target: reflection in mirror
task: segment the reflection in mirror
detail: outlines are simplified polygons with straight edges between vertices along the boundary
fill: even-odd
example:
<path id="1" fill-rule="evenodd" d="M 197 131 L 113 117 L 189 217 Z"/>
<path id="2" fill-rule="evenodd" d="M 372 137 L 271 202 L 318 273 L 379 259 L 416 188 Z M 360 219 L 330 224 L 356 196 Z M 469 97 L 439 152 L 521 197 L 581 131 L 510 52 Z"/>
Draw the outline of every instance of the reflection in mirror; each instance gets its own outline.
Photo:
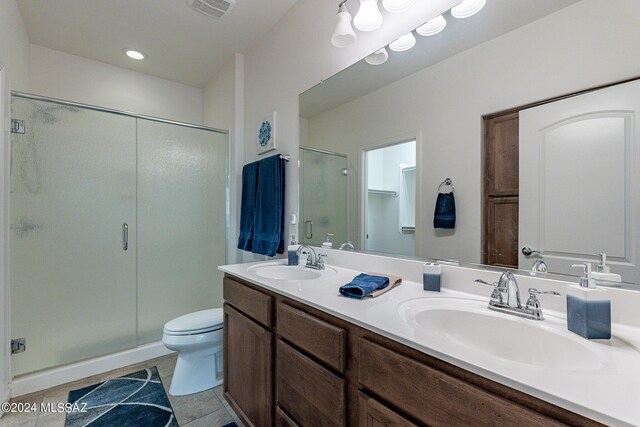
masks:
<path id="1" fill-rule="evenodd" d="M 347 241 L 347 163 L 346 155 L 304 147 L 300 147 L 300 173 L 299 177 L 300 195 L 299 201 L 300 205 L 301 230 L 299 239 L 300 243 L 319 246 L 327 239 L 337 244 L 338 248 L 342 242 Z"/>
<path id="2" fill-rule="evenodd" d="M 407 255 L 415 255 L 415 235 L 416 141 L 413 140 L 366 151 L 364 165 L 366 180 L 366 191 L 363 195 L 365 209 L 362 223 L 366 224 L 363 248 L 368 251 L 384 253 Z"/>
<path id="3" fill-rule="evenodd" d="M 570 264 L 585 262 L 599 263 L 597 253 L 607 253 L 607 266 L 599 268 L 606 275 L 607 268 L 627 282 L 640 283 L 640 194 L 638 181 L 640 113 L 626 98 L 640 99 L 628 86 L 605 86 L 638 77 L 640 64 L 635 53 L 640 47 L 640 1 L 620 0 L 614 4 L 603 0 L 488 0 L 483 11 L 462 21 L 445 12 L 446 28 L 435 36 L 417 37 L 416 47 L 406 52 L 389 51 L 389 61 L 377 67 L 361 61 L 300 95 L 300 140 L 305 146 L 345 154 L 349 168 L 346 236 L 360 249 L 372 249 L 364 245 L 369 229 L 364 222 L 364 156 L 370 149 L 416 137 L 415 256 L 457 260 L 530 270 L 536 261 L 543 260 L 551 272 L 571 274 Z M 456 223 L 453 231 L 433 228 L 433 217 L 439 184 L 449 176 L 455 184 Z M 612 90 L 619 95 L 604 103 Z M 600 86 L 598 91 L 581 93 Z"/>

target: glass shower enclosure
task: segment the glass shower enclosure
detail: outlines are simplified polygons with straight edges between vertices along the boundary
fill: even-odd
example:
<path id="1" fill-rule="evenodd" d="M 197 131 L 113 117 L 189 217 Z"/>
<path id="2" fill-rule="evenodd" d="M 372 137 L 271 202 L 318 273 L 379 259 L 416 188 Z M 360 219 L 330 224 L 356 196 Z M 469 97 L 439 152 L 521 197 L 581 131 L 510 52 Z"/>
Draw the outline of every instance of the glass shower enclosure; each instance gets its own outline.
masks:
<path id="1" fill-rule="evenodd" d="M 318 246 L 325 240 L 327 233 L 334 234 L 332 240 L 336 249 L 343 243 L 348 240 L 347 195 L 348 178 L 347 159 L 346 155 L 301 146 L 299 150 L 300 166 L 299 188 L 300 222 L 299 239 L 300 243 Z"/>
<path id="2" fill-rule="evenodd" d="M 11 133 L 11 227 L 12 339 L 26 339 L 26 351 L 12 355 L 12 373 L 14 377 L 128 349 L 161 339 L 163 324 L 174 317 L 194 311 L 222 306 L 222 278 L 216 267 L 225 263 L 228 193 L 228 136 L 226 132 L 14 93 L 11 104 L 12 119 L 24 120 L 24 133 Z"/>

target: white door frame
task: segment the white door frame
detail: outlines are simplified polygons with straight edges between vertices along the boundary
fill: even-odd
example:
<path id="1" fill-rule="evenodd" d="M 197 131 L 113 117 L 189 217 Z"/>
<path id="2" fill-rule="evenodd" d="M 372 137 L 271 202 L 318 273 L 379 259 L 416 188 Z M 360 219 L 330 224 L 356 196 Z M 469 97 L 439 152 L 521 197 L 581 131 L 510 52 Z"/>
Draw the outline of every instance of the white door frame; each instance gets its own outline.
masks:
<path id="1" fill-rule="evenodd" d="M 9 112 L 10 94 L 6 82 L 6 71 L 2 63 L 0 63 L 0 163 L 1 167 L 0 182 L 0 198 L 3 204 L 0 213 L 0 309 L 0 402 L 8 401 L 11 397 L 9 386 L 11 378 L 11 365 L 10 360 L 11 356 L 10 341 L 11 334 L 10 315 L 11 304 L 10 283 L 9 240 L 10 236 L 9 229 L 9 202 L 10 148 L 10 116 Z"/>
<path id="2" fill-rule="evenodd" d="M 414 256 L 422 256 L 422 250 L 424 227 L 418 225 L 418 219 L 422 217 L 423 204 L 422 189 L 423 174 L 422 159 L 422 130 L 416 131 L 384 138 L 373 142 L 370 144 L 358 147 L 359 173 L 358 180 L 360 233 L 360 249 L 367 251 L 367 215 L 368 191 L 367 193 L 368 184 L 366 156 L 367 152 L 416 140 L 416 210 L 415 214 L 416 222 Z"/>

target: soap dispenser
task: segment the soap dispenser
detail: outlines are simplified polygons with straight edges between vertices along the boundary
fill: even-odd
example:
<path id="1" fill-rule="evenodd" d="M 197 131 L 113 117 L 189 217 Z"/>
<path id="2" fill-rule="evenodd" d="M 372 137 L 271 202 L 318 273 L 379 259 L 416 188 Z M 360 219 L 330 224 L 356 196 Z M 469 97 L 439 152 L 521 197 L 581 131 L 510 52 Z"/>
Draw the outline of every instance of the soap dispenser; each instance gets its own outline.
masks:
<path id="1" fill-rule="evenodd" d="M 600 260 L 599 264 L 596 265 L 595 270 L 592 274 L 592 276 L 595 280 L 599 280 L 615 282 L 622 282 L 621 275 L 614 273 L 610 273 L 610 267 L 606 263 L 607 258 L 605 253 L 596 254 L 599 256 Z"/>
<path id="2" fill-rule="evenodd" d="M 288 246 L 288 265 L 291 266 L 298 266 L 299 264 L 299 257 L 298 252 L 297 252 L 299 247 L 296 243 L 295 235 L 291 234 L 290 242 Z"/>
<path id="3" fill-rule="evenodd" d="M 607 297 L 607 290 L 596 288 L 595 281 L 592 276 L 592 268 L 590 263 L 571 265 L 575 267 L 583 268 L 583 275 L 579 280 L 579 285 L 567 285 L 567 325 L 569 330 L 588 339 L 611 339 L 611 306 L 610 301 Z"/>
<path id="4" fill-rule="evenodd" d="M 324 242 L 322 243 L 322 247 L 325 248 L 329 249 L 332 248 L 332 242 L 331 238 L 335 235 L 331 233 L 326 233 L 326 238 Z"/>

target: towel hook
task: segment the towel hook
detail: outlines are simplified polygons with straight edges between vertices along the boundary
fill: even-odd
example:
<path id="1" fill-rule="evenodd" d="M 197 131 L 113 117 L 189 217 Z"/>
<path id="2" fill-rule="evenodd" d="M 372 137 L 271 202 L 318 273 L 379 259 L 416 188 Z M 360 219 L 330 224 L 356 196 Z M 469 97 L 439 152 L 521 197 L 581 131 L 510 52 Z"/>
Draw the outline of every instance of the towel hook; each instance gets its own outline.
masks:
<path id="1" fill-rule="evenodd" d="M 438 187 L 438 192 L 441 192 L 443 186 L 450 186 L 451 188 L 451 192 L 455 191 L 451 178 L 446 178 Z"/>
<path id="2" fill-rule="evenodd" d="M 290 155 L 288 154 L 282 155 L 284 154 L 280 154 L 279 157 L 281 159 L 286 160 L 284 161 L 289 162 L 290 160 Z"/>

